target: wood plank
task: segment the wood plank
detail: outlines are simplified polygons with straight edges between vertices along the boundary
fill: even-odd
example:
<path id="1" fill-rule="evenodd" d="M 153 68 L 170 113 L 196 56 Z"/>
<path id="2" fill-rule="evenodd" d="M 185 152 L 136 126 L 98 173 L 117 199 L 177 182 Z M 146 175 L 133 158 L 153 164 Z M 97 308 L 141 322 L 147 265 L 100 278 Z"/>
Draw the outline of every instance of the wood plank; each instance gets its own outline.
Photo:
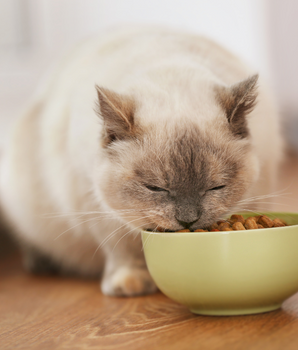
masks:
<path id="1" fill-rule="evenodd" d="M 1 283 L 0 290 L 0 349 L 93 349 L 110 350 L 119 349 L 123 350 L 130 349 L 150 350 L 155 349 L 227 349 L 231 350 L 242 349 L 268 350 L 297 349 L 298 339 L 298 294 L 286 301 L 281 310 L 259 315 L 224 317 L 213 317 L 193 315 L 184 307 L 170 300 L 160 293 L 154 295 L 134 298 L 115 298 L 103 296 L 96 281 L 56 277 L 38 277 L 27 274 L 22 270 L 19 259 L 13 259 L 2 262 L 0 272 Z"/>

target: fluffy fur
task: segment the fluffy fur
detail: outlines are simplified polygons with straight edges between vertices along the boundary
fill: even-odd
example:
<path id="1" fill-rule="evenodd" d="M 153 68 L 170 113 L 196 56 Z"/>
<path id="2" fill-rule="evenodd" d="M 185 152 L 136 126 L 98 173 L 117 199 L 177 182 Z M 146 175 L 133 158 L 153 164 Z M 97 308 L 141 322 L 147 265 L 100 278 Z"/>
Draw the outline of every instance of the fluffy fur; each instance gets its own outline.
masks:
<path id="1" fill-rule="evenodd" d="M 271 193 L 281 149 L 281 142 L 276 114 L 261 82 L 257 83 L 258 78 L 235 57 L 212 41 L 195 35 L 154 28 L 131 28 L 113 32 L 103 37 L 95 38 L 81 45 L 62 64 L 46 87 L 35 97 L 25 113 L 14 126 L 2 163 L 0 185 L 2 207 L 17 236 L 23 243 L 27 268 L 34 271 L 60 269 L 88 275 L 103 275 L 101 284 L 103 292 L 110 295 L 134 295 L 154 292 L 156 288 L 146 268 L 139 233 L 141 228 L 155 229 L 158 225 L 170 230 L 205 227 L 237 206 L 240 201 L 251 196 Z"/>

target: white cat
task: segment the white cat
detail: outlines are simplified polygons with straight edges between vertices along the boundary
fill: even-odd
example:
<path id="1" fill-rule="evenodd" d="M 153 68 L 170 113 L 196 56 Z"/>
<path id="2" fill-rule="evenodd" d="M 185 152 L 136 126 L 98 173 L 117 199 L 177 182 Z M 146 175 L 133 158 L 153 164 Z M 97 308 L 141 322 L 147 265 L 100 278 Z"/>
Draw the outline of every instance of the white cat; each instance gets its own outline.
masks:
<path id="1" fill-rule="evenodd" d="M 14 126 L 2 163 L 0 184 L 2 208 L 24 250 L 26 267 L 31 271 L 42 272 L 57 270 L 71 271 L 87 275 L 102 275 L 102 292 L 111 295 L 136 295 L 154 292 L 156 287 L 147 270 L 142 251 L 139 232 L 141 228 L 155 229 L 159 226 L 169 230 L 177 230 L 186 227 L 193 229 L 205 227 L 235 208 L 239 209 L 239 202 L 246 197 L 271 193 L 281 152 L 281 141 L 276 113 L 262 85 L 257 87 L 257 77 L 237 58 L 210 40 L 196 35 L 155 28 L 129 28 L 115 31 L 106 36 L 93 39 L 79 46 L 61 65 L 45 89 L 36 96 L 27 110 Z"/>

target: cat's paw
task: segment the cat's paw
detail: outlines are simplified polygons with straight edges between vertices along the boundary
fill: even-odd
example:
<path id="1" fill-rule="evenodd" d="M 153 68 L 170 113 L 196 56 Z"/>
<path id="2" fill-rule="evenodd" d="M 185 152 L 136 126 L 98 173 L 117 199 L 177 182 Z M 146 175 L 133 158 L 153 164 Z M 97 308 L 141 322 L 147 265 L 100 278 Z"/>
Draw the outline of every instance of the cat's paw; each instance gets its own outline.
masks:
<path id="1" fill-rule="evenodd" d="M 101 287 L 103 294 L 113 296 L 135 296 L 155 293 L 157 290 L 157 288 L 149 273 L 147 269 L 125 267 L 121 267 L 110 275 L 104 277 L 101 284 Z"/>

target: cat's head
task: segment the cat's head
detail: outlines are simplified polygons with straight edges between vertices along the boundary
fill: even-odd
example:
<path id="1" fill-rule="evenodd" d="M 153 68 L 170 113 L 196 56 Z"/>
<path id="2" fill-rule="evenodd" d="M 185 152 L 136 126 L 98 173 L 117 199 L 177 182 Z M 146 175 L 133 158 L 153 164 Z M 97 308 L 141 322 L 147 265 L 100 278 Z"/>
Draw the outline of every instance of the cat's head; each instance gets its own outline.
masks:
<path id="1" fill-rule="evenodd" d="M 141 99 L 117 94 L 107 89 L 98 88 L 99 104 L 99 113 L 103 122 L 102 146 L 103 152 L 95 179 L 96 191 L 104 200 L 106 204 L 131 226 L 153 230 L 159 227 L 171 230 L 206 228 L 217 219 L 231 210 L 249 189 L 258 176 L 258 163 L 253 151 L 247 119 L 255 104 L 257 75 L 230 87 L 214 86 L 211 99 L 208 103 L 211 107 L 203 113 L 212 114 L 201 118 L 195 116 L 200 110 L 187 113 L 182 107 L 178 113 L 171 111 L 170 105 L 165 112 L 167 104 L 151 110 L 143 107 Z M 156 116 L 159 108 L 160 117 Z"/>

